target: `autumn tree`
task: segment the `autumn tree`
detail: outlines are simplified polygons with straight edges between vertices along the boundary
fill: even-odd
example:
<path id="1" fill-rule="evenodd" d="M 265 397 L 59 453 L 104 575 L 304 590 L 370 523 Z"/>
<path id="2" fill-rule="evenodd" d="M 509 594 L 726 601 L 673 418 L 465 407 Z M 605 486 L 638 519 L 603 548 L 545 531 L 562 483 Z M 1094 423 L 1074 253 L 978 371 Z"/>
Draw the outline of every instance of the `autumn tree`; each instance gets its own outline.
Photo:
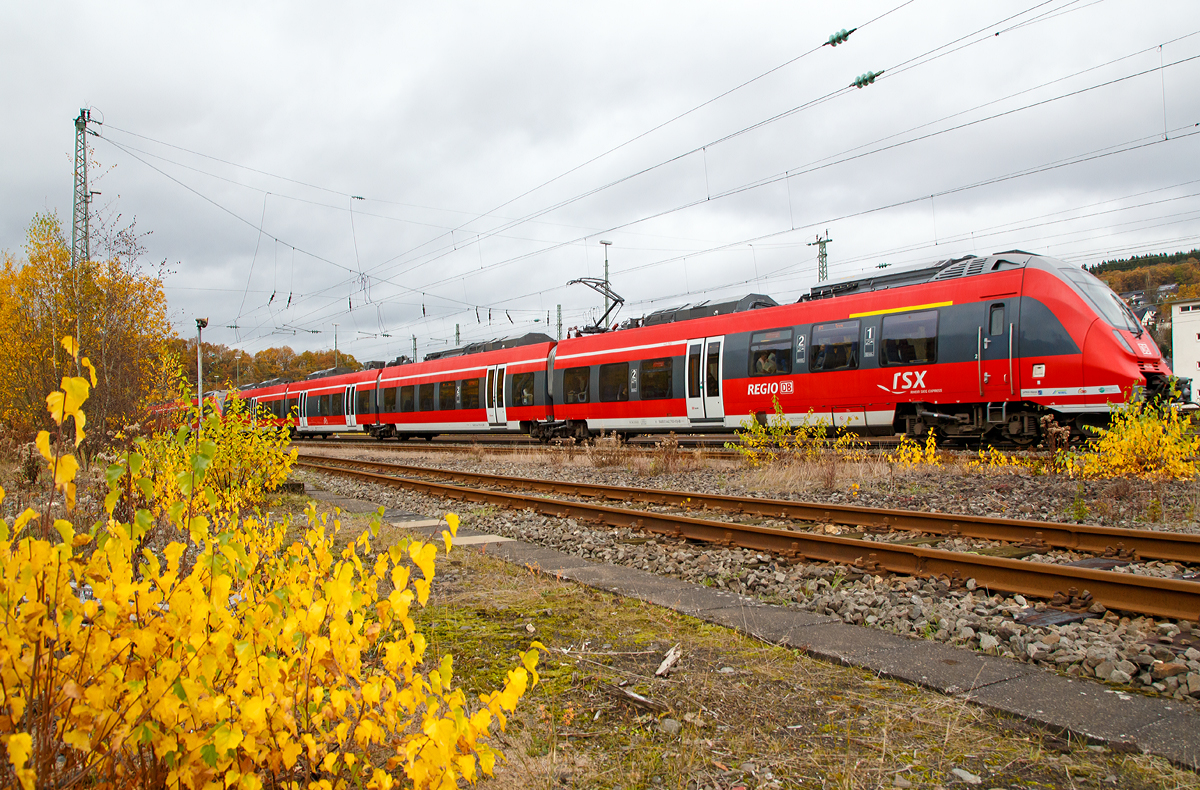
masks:
<path id="1" fill-rule="evenodd" d="M 91 443 L 102 444 L 109 433 L 139 419 L 146 404 L 165 395 L 164 371 L 170 367 L 168 340 L 172 334 L 161 278 L 143 271 L 139 260 L 142 250 L 132 226 L 97 235 L 97 246 L 104 259 L 71 264 L 70 249 L 57 216 L 38 213 L 28 226 L 24 260 L 5 252 L 0 277 L 0 421 L 19 438 L 29 438 L 48 421 L 43 394 L 56 388 L 64 375 L 76 375 L 74 359 L 64 354 L 58 339 L 74 334 L 96 367 L 101 381 L 93 393 L 89 415 Z"/>

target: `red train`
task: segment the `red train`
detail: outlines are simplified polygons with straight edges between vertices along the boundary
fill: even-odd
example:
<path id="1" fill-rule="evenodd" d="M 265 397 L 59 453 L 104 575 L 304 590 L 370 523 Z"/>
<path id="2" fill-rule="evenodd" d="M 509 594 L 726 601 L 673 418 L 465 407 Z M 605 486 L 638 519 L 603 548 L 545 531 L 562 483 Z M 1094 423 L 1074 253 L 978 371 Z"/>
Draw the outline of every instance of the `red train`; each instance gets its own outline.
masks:
<path id="1" fill-rule="evenodd" d="M 1028 443 L 1037 440 L 1042 415 L 1077 428 L 1106 421 L 1110 404 L 1140 393 L 1190 400 L 1190 380 L 1173 378 L 1156 345 L 1128 308 L 1106 285 L 1077 266 L 1027 252 L 1011 251 L 985 257 L 968 256 L 916 270 L 880 274 L 816 287 L 796 304 L 778 305 L 771 298 L 753 294 L 735 302 L 696 305 L 655 313 L 611 331 L 586 334 L 556 342 L 540 333 L 485 343 L 354 372 L 329 371 L 302 381 L 245 387 L 240 396 L 271 407 L 277 418 L 296 410 L 299 436 L 358 430 L 383 438 L 431 437 L 444 433 L 521 432 L 545 440 L 556 437 L 586 438 L 604 431 L 622 434 L 723 431 L 738 427 L 747 417 L 773 414 L 775 398 L 793 423 L 816 420 L 870 434 L 922 436 L 933 429 L 943 438 Z"/>

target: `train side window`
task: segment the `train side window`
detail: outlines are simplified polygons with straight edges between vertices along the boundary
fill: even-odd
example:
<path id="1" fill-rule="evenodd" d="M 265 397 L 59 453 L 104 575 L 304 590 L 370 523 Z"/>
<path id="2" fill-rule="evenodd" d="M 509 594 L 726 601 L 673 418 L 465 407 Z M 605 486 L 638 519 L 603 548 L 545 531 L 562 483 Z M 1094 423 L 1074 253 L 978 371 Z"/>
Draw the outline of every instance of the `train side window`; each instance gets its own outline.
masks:
<path id="1" fill-rule="evenodd" d="M 629 401 L 629 366 L 627 362 L 601 365 L 599 369 L 599 401 L 604 402 Z"/>
<path id="2" fill-rule="evenodd" d="M 419 411 L 434 411 L 434 404 L 435 384 L 431 383 L 426 383 L 419 386 Z"/>
<path id="3" fill-rule="evenodd" d="M 673 398 L 673 359 L 668 357 L 650 360 L 644 360 L 640 363 L 641 375 L 641 400 L 668 399 Z"/>
<path id="4" fill-rule="evenodd" d="M 511 376 L 511 382 L 513 394 L 513 405 L 520 406 L 531 406 L 535 405 L 534 393 L 534 373 L 530 372 L 515 374 Z"/>
<path id="5" fill-rule="evenodd" d="M 687 397 L 694 398 L 700 396 L 700 388 L 701 346 L 697 343 L 689 346 L 687 368 Z"/>
<path id="6" fill-rule="evenodd" d="M 332 395 L 332 401 L 330 415 L 345 415 L 344 392 L 337 392 Z"/>
<path id="7" fill-rule="evenodd" d="M 568 404 L 575 403 L 589 403 L 589 389 L 590 367 L 578 367 L 565 370 L 563 379 L 564 395 L 564 402 Z"/>
<path id="8" fill-rule="evenodd" d="M 442 381 L 438 385 L 439 410 L 451 410 L 456 409 L 457 405 L 456 398 L 456 381 Z"/>
<path id="9" fill-rule="evenodd" d="M 1004 316 L 1004 303 L 994 304 L 990 307 L 989 321 L 989 335 L 994 336 L 1003 335 L 1005 331 L 1004 328 L 1005 321 Z"/>
<path id="10" fill-rule="evenodd" d="M 480 408 L 480 382 L 479 378 L 472 378 L 461 381 L 461 408 L 466 409 L 476 409 Z"/>
<path id="11" fill-rule="evenodd" d="M 356 400 L 356 414 L 370 414 L 374 413 L 374 397 L 375 390 L 358 390 Z"/>
<path id="12" fill-rule="evenodd" d="M 505 408 L 505 371 L 502 369 L 498 371 L 498 377 L 496 391 L 496 404 L 497 408 Z"/>
<path id="13" fill-rule="evenodd" d="M 857 369 L 859 365 L 860 320 L 852 320 L 833 323 L 815 325 L 812 330 L 809 368 L 811 372 Z"/>
<path id="14" fill-rule="evenodd" d="M 720 355 L 721 343 L 717 341 L 709 341 L 707 345 L 706 374 L 705 387 L 706 385 L 705 397 L 711 398 L 719 395 L 721 374 L 720 368 Z"/>
<path id="15" fill-rule="evenodd" d="M 749 373 L 750 377 L 763 376 L 788 375 L 791 371 L 792 329 L 781 329 L 755 333 L 750 339 Z"/>
<path id="16" fill-rule="evenodd" d="M 882 353 L 880 359 L 882 365 L 932 364 L 936 362 L 937 352 L 937 328 L 938 314 L 936 310 L 915 313 L 884 315 L 882 326 Z"/>
<path id="17" fill-rule="evenodd" d="M 390 390 L 395 401 L 395 392 L 399 394 L 399 400 L 398 411 L 403 412 L 413 412 L 415 409 L 415 388 L 413 384 Z M 395 402 L 393 406 L 395 410 Z"/>

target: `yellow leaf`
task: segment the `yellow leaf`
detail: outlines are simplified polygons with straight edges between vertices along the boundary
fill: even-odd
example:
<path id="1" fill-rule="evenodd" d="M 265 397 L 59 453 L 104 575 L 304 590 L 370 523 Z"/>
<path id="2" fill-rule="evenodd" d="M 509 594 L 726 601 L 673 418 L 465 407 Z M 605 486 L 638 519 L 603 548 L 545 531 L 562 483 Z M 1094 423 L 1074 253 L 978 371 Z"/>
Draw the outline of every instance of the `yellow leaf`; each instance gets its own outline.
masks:
<path id="1" fill-rule="evenodd" d="M 55 469 L 55 486 L 61 489 L 63 485 L 72 481 L 75 479 L 79 467 L 78 463 L 73 455 L 65 455 L 58 459 Z"/>
<path id="2" fill-rule="evenodd" d="M 74 337 L 70 335 L 62 337 L 61 343 L 63 347 L 73 358 L 77 358 L 79 349 Z"/>
<path id="3" fill-rule="evenodd" d="M 60 425 L 64 418 L 64 410 L 65 394 L 59 391 L 54 391 L 46 396 L 47 408 L 55 422 Z"/>
<path id="4" fill-rule="evenodd" d="M 81 365 L 88 369 L 90 376 L 91 384 L 94 388 L 97 383 L 97 375 L 94 367 L 87 357 L 83 357 L 81 360 Z"/>
<path id="5" fill-rule="evenodd" d="M 24 767 L 28 761 L 32 750 L 32 736 L 27 733 L 19 733 L 11 736 L 6 745 L 10 761 L 24 790 L 32 790 L 36 780 L 36 775 L 33 769 Z"/>
<path id="6" fill-rule="evenodd" d="M 38 449 L 47 461 L 52 461 L 54 456 L 50 448 L 50 436 L 48 432 L 44 430 L 38 432 L 35 443 Z"/>
<path id="7" fill-rule="evenodd" d="M 446 513 L 446 521 L 450 529 L 451 534 L 456 537 L 457 531 L 460 523 L 460 519 L 458 515 L 454 513 Z"/>

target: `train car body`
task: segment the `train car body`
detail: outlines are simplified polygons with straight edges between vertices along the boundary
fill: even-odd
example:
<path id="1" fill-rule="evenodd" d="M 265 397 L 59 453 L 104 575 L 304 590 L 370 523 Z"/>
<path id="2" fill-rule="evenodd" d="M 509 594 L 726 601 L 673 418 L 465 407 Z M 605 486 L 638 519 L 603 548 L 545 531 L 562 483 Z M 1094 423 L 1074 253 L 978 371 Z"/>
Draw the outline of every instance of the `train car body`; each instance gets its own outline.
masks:
<path id="1" fill-rule="evenodd" d="M 548 420 L 552 412 L 546 385 L 548 362 L 555 343 L 545 335 L 530 335 L 511 341 L 497 341 L 498 348 L 447 354 L 419 362 L 360 372 L 357 423 L 377 438 L 431 437 L 445 433 L 530 432 L 532 425 Z"/>
<path id="2" fill-rule="evenodd" d="M 1039 434 L 1039 420 L 1047 413 L 1076 428 L 1105 421 L 1111 404 L 1126 400 L 1136 389 L 1162 395 L 1169 387 L 1170 371 L 1153 341 L 1111 289 L 1078 267 L 1022 251 L 981 258 L 972 256 L 925 269 L 818 287 L 799 303 L 564 340 L 557 346 L 553 376 L 556 423 L 548 433 L 581 437 L 601 432 L 722 431 L 774 414 L 776 401 L 791 424 L 819 422 L 864 433 L 924 435 L 931 429 L 946 437 L 1032 442 Z"/>
<path id="3" fill-rule="evenodd" d="M 1037 440 L 1046 414 L 1078 431 L 1106 421 L 1111 406 L 1139 393 L 1190 400 L 1190 380 L 1174 378 L 1155 344 L 1125 304 L 1106 285 L 1077 266 L 1027 252 L 1013 251 L 985 257 L 968 256 L 920 269 L 883 273 L 816 287 L 796 304 L 779 305 L 761 294 L 716 306 L 705 304 L 652 314 L 641 326 L 554 341 L 545 335 L 525 335 L 428 355 L 424 361 L 320 376 L 296 383 L 252 389 L 249 394 L 274 409 L 298 409 L 300 435 L 364 430 L 379 438 L 489 432 L 526 433 L 543 440 L 559 437 L 583 439 L 599 433 L 726 432 L 750 419 L 765 420 L 779 408 L 791 424 L 822 423 L 867 434 L 923 436 L 932 431 L 945 438 L 1026 444 Z"/>

